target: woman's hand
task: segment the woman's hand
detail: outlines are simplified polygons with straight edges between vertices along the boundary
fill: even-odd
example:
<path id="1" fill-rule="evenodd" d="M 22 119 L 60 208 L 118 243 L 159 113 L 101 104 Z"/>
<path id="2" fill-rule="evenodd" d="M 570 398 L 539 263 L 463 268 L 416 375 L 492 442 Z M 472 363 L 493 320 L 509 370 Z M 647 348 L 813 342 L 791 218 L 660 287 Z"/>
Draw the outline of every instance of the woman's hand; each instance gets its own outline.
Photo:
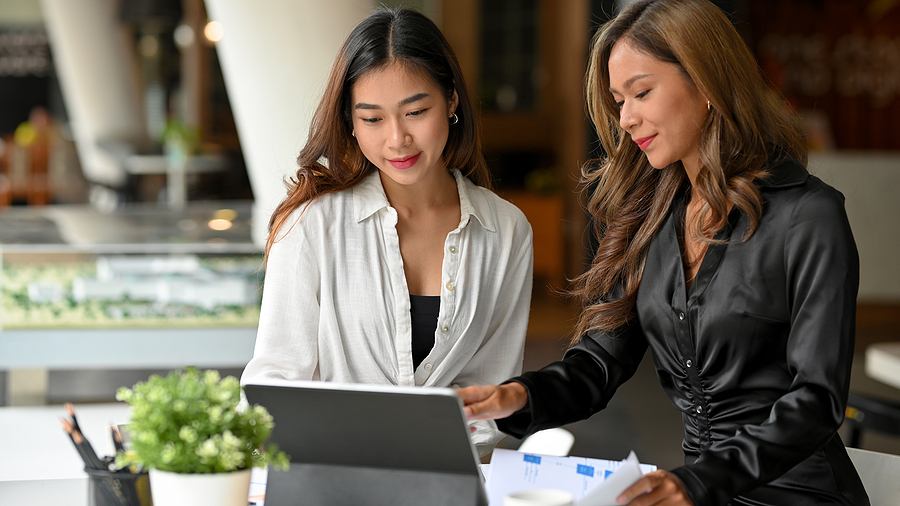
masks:
<path id="1" fill-rule="evenodd" d="M 654 505 L 677 506 L 694 506 L 682 483 L 675 475 L 663 470 L 658 470 L 645 475 L 622 493 L 617 499 L 618 504 L 628 504 L 632 506 L 649 506 Z"/>
<path id="2" fill-rule="evenodd" d="M 527 391 L 520 383 L 513 382 L 498 386 L 473 386 L 455 390 L 461 398 L 465 406 L 465 414 L 469 420 L 488 420 L 505 418 L 526 406 L 527 402 Z"/>

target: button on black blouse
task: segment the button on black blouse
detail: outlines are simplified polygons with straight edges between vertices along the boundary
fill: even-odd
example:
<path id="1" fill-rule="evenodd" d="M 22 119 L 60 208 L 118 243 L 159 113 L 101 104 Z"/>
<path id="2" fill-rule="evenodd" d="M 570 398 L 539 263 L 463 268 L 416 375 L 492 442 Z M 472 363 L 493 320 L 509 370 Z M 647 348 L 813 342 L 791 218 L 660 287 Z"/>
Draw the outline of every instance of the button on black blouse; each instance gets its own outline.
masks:
<path id="1" fill-rule="evenodd" d="M 765 203 L 760 223 L 749 240 L 742 242 L 749 220 L 736 209 L 729 215 L 729 226 L 717 236 L 726 243 L 710 246 L 690 289 L 686 291 L 678 235 L 684 202 L 676 202 L 650 245 L 636 304 L 637 319 L 615 332 L 587 334 L 561 361 L 514 379 L 528 388 L 530 409 L 498 422 L 500 429 L 520 437 L 535 431 L 583 419 L 605 407 L 619 385 L 632 376 L 649 345 L 662 388 L 683 417 L 685 465 L 672 471 L 684 484 L 696 505 L 751 504 L 755 505 L 868 504 L 866 493 L 837 433 L 844 416 L 854 343 L 859 259 L 840 194 L 791 160 L 776 165 L 760 188 Z"/>

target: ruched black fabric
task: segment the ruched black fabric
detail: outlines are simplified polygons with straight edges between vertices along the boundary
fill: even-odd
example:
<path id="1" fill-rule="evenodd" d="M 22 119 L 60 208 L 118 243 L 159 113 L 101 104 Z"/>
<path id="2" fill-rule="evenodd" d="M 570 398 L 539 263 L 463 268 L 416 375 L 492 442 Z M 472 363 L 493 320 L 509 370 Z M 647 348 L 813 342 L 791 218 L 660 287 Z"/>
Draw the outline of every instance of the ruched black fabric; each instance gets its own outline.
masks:
<path id="1" fill-rule="evenodd" d="M 514 379 L 528 388 L 529 408 L 497 423 L 502 430 L 519 437 L 544 429 L 583 419 L 604 408 L 616 389 L 634 373 L 648 346 L 665 393 L 683 417 L 685 465 L 671 471 L 682 481 L 696 505 L 869 505 L 864 489 L 837 433 L 844 416 L 854 344 L 859 259 L 840 193 L 813 176 L 795 161 L 783 161 L 770 169 L 770 176 L 759 185 L 765 202 L 761 220 L 750 240 L 742 242 L 749 220 L 736 209 L 729 215 L 729 226 L 717 236 L 725 243 L 709 246 L 693 285 L 686 291 L 678 237 L 684 202 L 676 202 L 650 247 L 636 304 L 637 319 L 616 332 L 587 334 L 558 362 Z"/>

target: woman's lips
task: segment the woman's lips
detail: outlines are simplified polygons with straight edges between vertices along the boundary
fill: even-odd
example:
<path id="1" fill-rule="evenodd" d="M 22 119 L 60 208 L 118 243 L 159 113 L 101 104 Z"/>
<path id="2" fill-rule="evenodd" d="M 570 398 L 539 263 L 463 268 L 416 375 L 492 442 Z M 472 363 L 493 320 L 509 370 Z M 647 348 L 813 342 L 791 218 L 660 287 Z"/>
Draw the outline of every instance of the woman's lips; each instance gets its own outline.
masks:
<path id="1" fill-rule="evenodd" d="M 653 135 L 653 136 L 642 138 L 635 140 L 636 143 L 641 150 L 645 150 L 652 142 L 655 139 L 656 135 Z"/>
<path id="2" fill-rule="evenodd" d="M 416 163 L 420 156 L 421 152 L 420 153 L 407 157 L 396 159 L 389 159 L 388 162 L 394 167 L 398 169 L 406 169 L 412 167 Z"/>

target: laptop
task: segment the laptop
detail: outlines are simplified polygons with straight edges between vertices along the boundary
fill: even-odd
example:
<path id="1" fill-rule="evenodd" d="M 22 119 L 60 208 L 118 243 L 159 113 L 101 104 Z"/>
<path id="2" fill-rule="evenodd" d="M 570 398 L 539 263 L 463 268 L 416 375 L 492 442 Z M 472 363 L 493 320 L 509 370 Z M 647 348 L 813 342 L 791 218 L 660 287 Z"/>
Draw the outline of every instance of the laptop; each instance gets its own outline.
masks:
<path id="1" fill-rule="evenodd" d="M 265 379 L 258 379 L 243 386 L 248 403 L 265 406 L 274 419 L 274 428 L 270 440 L 292 457 L 289 471 L 268 471 L 265 506 L 362 504 L 371 505 L 465 505 L 482 506 L 487 504 L 477 452 L 471 442 L 461 400 L 452 389 Z"/>

